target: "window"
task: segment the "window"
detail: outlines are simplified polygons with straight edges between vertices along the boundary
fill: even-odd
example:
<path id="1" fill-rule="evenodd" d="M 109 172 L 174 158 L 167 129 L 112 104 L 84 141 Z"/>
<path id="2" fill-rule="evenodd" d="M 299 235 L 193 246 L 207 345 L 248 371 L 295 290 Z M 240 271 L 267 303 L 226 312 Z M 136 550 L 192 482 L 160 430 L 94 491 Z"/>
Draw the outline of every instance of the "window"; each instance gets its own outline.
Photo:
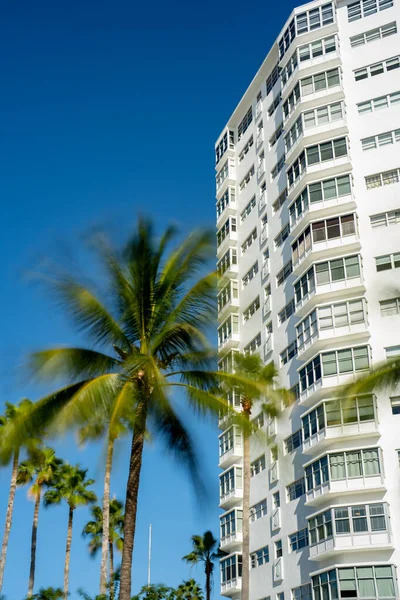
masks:
<path id="1" fill-rule="evenodd" d="M 347 280 L 352 278 L 356 278 L 360 276 L 360 264 L 359 257 L 356 255 L 315 264 L 315 270 L 316 284 L 321 285 Z"/>
<path id="2" fill-rule="evenodd" d="M 216 146 L 215 150 L 216 158 L 216 163 L 217 165 L 227 150 L 228 148 L 228 131 L 227 133 L 226 131 L 221 140 Z M 233 131 L 229 131 L 229 147 L 230 149 L 234 149 L 234 133 Z"/>
<path id="3" fill-rule="evenodd" d="M 234 280 L 230 280 L 226 286 L 222 288 L 221 292 L 217 295 L 218 307 L 218 311 L 220 311 L 229 303 L 234 299 L 238 299 L 238 282 Z"/>
<path id="4" fill-rule="evenodd" d="M 393 253 L 395 254 L 384 255 L 375 258 L 376 264 L 376 270 L 379 272 L 385 270 L 389 270 L 393 268 L 400 268 L 400 253 Z"/>
<path id="5" fill-rule="evenodd" d="M 385 71 L 389 72 L 400 67 L 400 57 L 396 56 L 381 62 L 358 69 L 353 72 L 354 74 L 355 81 L 358 81 L 384 73 Z"/>
<path id="6" fill-rule="evenodd" d="M 296 182 L 308 167 L 312 165 L 342 157 L 347 155 L 347 145 L 346 138 L 340 138 L 308 147 L 298 156 L 287 171 L 288 188 L 289 188 L 296 183 Z"/>
<path id="7" fill-rule="evenodd" d="M 397 33 L 397 27 L 396 22 L 392 22 L 377 28 L 369 30 L 356 36 L 350 37 L 350 43 L 351 47 L 356 47 L 370 43 Z"/>
<path id="8" fill-rule="evenodd" d="M 250 466 L 251 470 L 251 476 L 253 477 L 258 474 L 265 470 L 266 466 L 265 456 L 264 454 L 252 462 Z"/>
<path id="9" fill-rule="evenodd" d="M 297 551 L 309 545 L 308 530 L 309 529 L 305 528 L 298 531 L 293 534 L 289 535 L 289 544 L 291 552 Z"/>
<path id="10" fill-rule="evenodd" d="M 323 403 L 311 411 L 302 418 L 303 430 L 303 439 L 306 440 L 325 428 L 325 426 L 330 427 L 338 426 L 342 427 L 348 424 L 365 422 L 375 420 L 375 416 L 374 399 L 372 395 L 367 395 L 354 398 L 344 399 L 337 399 Z"/>
<path id="11" fill-rule="evenodd" d="M 247 285 L 255 276 L 258 272 L 258 261 L 256 261 L 250 269 L 245 275 L 242 279 L 242 281 L 243 287 L 247 286 Z"/>
<path id="12" fill-rule="evenodd" d="M 274 213 L 275 212 L 277 212 L 284 204 L 287 198 L 288 193 L 287 192 L 287 188 L 284 189 L 284 190 L 274 202 L 272 206 L 273 206 Z"/>
<path id="13" fill-rule="evenodd" d="M 231 232 L 237 232 L 236 219 L 235 217 L 230 217 L 223 225 L 217 233 L 217 246 L 220 246 L 224 240 L 228 237 Z"/>
<path id="14" fill-rule="evenodd" d="M 230 315 L 228 319 L 218 328 L 218 342 L 219 346 L 223 345 L 227 340 L 231 338 L 231 336 L 239 333 L 239 319 L 238 315 Z"/>
<path id="15" fill-rule="evenodd" d="M 298 349 L 303 349 L 305 345 L 312 341 L 314 337 L 318 332 L 317 319 L 317 311 L 313 310 L 296 328 L 296 332 Z"/>
<path id="16" fill-rule="evenodd" d="M 263 427 L 264 425 L 264 413 L 262 412 L 261 411 L 252 421 L 254 429 L 255 430 L 257 430 Z"/>
<path id="17" fill-rule="evenodd" d="M 222 258 L 217 264 L 217 273 L 220 277 L 229 269 L 231 265 L 237 265 L 237 250 L 234 248 L 230 248 L 225 254 Z"/>
<path id="18" fill-rule="evenodd" d="M 290 94 L 287 99 L 283 105 L 283 111 L 284 119 L 286 120 L 294 110 L 300 100 L 300 85 L 298 82 Z"/>
<path id="19" fill-rule="evenodd" d="M 257 228 L 254 228 L 250 234 L 246 239 L 242 245 L 241 248 L 242 254 L 244 254 L 257 238 Z"/>
<path id="20" fill-rule="evenodd" d="M 267 95 L 271 92 L 273 87 L 278 80 L 280 71 L 278 63 L 277 63 L 268 77 L 266 81 L 266 91 Z"/>
<path id="21" fill-rule="evenodd" d="M 322 355 L 322 373 L 324 377 L 365 370 L 369 368 L 369 352 L 367 346 L 362 346 L 360 347 L 348 348 L 346 349 L 323 353 Z"/>
<path id="22" fill-rule="evenodd" d="M 351 194 L 351 184 L 350 175 L 345 175 L 340 177 L 329 179 L 311 184 L 304 189 L 301 193 L 289 207 L 290 221 L 292 225 L 300 219 L 308 209 L 310 203 L 312 204 L 337 199 Z"/>
<path id="23" fill-rule="evenodd" d="M 337 44 L 335 36 L 329 36 L 329 37 L 314 41 L 314 42 L 303 45 L 298 48 L 299 58 L 300 63 L 328 54 L 337 50 Z"/>
<path id="24" fill-rule="evenodd" d="M 303 13 L 296 15 L 296 31 L 298 35 L 314 30 L 334 22 L 333 11 L 333 7 L 332 3 L 329 3 Z"/>
<path id="25" fill-rule="evenodd" d="M 272 495 L 273 500 L 273 508 L 276 509 L 280 507 L 280 492 L 277 492 Z"/>
<path id="26" fill-rule="evenodd" d="M 269 106 L 267 111 L 268 117 L 271 117 L 274 113 L 279 105 L 281 98 L 280 94 L 278 94 L 273 100 L 273 101 L 270 106 Z"/>
<path id="27" fill-rule="evenodd" d="M 250 554 L 250 558 L 251 568 L 256 568 L 265 564 L 269 562 L 269 548 L 270 547 L 266 546 Z"/>
<path id="28" fill-rule="evenodd" d="M 253 119 L 253 116 L 252 107 L 250 107 L 238 127 L 238 141 L 240 140 L 250 125 Z"/>
<path id="29" fill-rule="evenodd" d="M 229 204 L 235 204 L 235 189 L 233 188 L 228 188 L 224 193 L 222 197 L 217 201 L 216 205 L 217 219 L 220 217 Z"/>
<path id="30" fill-rule="evenodd" d="M 360 115 L 361 115 L 393 106 L 399 105 L 400 101 L 400 90 L 389 95 L 379 97 L 357 104 L 358 111 Z"/>
<path id="31" fill-rule="evenodd" d="M 243 511 L 239 509 L 235 509 L 220 517 L 220 534 L 221 540 L 233 535 L 237 532 L 242 532 Z"/>
<path id="32" fill-rule="evenodd" d="M 315 545 L 315 544 L 331 538 L 333 534 L 332 518 L 332 514 L 331 510 L 327 510 L 309 519 L 308 523 L 309 535 L 309 541 L 310 545 Z"/>
<path id="33" fill-rule="evenodd" d="M 340 217 L 336 217 L 322 221 L 314 222 L 303 231 L 292 245 L 292 261 L 296 264 L 306 256 L 313 244 L 315 244 L 356 234 L 355 216 L 353 214 Z"/>
<path id="34" fill-rule="evenodd" d="M 339 587 L 341 598 L 351 597 L 356 598 L 375 598 L 391 600 L 396 598 L 396 594 L 393 571 L 391 566 L 364 566 L 362 567 L 351 567 L 338 569 Z"/>
<path id="35" fill-rule="evenodd" d="M 282 366 L 288 363 L 291 359 L 297 355 L 297 345 L 296 341 L 291 342 L 280 354 L 280 358 L 281 364 Z"/>
<path id="36" fill-rule="evenodd" d="M 306 488 L 308 492 L 318 487 L 323 483 L 329 481 L 328 456 L 324 456 L 311 464 L 305 467 Z"/>
<path id="37" fill-rule="evenodd" d="M 273 134 L 269 141 L 270 148 L 272 148 L 276 143 L 281 136 L 283 132 L 284 128 L 283 127 L 283 122 L 281 122 Z"/>
<path id="38" fill-rule="evenodd" d="M 352 325 L 358 323 L 362 323 L 366 322 L 367 318 L 366 302 L 362 299 L 357 299 L 357 300 L 339 303 L 323 307 L 319 307 L 317 311 L 320 330 L 332 329 Z"/>
<path id="39" fill-rule="evenodd" d="M 303 132 L 303 128 L 302 119 L 301 115 L 300 115 L 288 132 L 284 139 L 285 141 L 285 151 L 288 152 L 292 148 Z"/>
<path id="40" fill-rule="evenodd" d="M 231 163 L 228 159 L 224 164 L 220 171 L 216 174 L 216 187 L 217 191 L 221 186 L 225 179 L 228 177 L 229 173 L 229 166 L 233 167 L 233 163 Z"/>
<path id="41" fill-rule="evenodd" d="M 394 225 L 400 224 L 400 209 L 395 210 L 370 216 L 370 219 L 372 228 L 376 228 L 385 226 Z"/>
<path id="42" fill-rule="evenodd" d="M 276 596 L 276 600 L 285 600 L 285 596 L 284 592 L 278 592 Z"/>
<path id="43" fill-rule="evenodd" d="M 400 345 L 398 345 L 394 346 L 386 347 L 385 350 L 386 358 L 387 360 L 396 358 L 397 357 L 400 355 Z"/>
<path id="44" fill-rule="evenodd" d="M 329 456 L 329 462 L 331 477 L 332 480 L 339 480 L 357 477 L 366 477 L 375 476 L 380 474 L 380 461 L 378 448 L 368 448 L 370 449 L 357 450 L 331 454 Z"/>
<path id="45" fill-rule="evenodd" d="M 300 80 L 301 96 L 304 96 L 319 92 L 330 88 L 335 87 L 340 85 L 340 73 L 339 68 L 335 68 L 328 71 L 321 72 L 314 75 L 309 76 Z"/>
<path id="46" fill-rule="evenodd" d="M 219 476 L 220 482 L 220 499 L 224 498 L 227 495 L 231 494 L 237 488 L 242 489 L 242 467 L 232 467 L 227 471 Z"/>
<path id="47" fill-rule="evenodd" d="M 365 177 L 366 185 L 367 189 L 371 189 L 392 184 L 399 182 L 399 170 L 395 168 L 395 170 L 383 172 L 384 173 L 377 174 L 370 176 Z"/>
<path id="48" fill-rule="evenodd" d="M 253 136 L 252 134 L 248 141 L 243 148 L 243 149 L 240 153 L 238 159 L 239 159 L 239 163 L 242 162 L 252 146 L 253 146 Z"/>
<path id="49" fill-rule="evenodd" d="M 290 233 L 290 225 L 288 222 L 282 229 L 274 241 L 275 245 L 275 248 L 279 248 L 284 242 L 288 237 Z"/>
<path id="50" fill-rule="evenodd" d="M 227 373 L 233 373 L 235 350 L 232 350 L 224 355 L 222 359 L 219 360 L 218 365 L 218 370 L 223 371 Z M 227 395 L 228 401 L 231 406 L 240 407 L 240 398 L 239 394 L 232 394 L 230 391 Z M 231 401 L 228 399 L 231 398 Z"/>
<path id="51" fill-rule="evenodd" d="M 397 415 L 400 414 L 400 396 L 396 396 L 390 398 L 392 413 L 393 415 Z"/>
<path id="52" fill-rule="evenodd" d="M 302 116 L 303 116 L 304 128 L 307 129 L 322 125 L 342 119 L 344 114 L 344 108 L 342 102 L 338 102 L 336 103 L 324 106 L 304 112 Z"/>
<path id="53" fill-rule="evenodd" d="M 290 453 L 302 445 L 302 430 L 300 429 L 284 440 L 285 447 L 286 453 Z"/>
<path id="54" fill-rule="evenodd" d="M 312 584 L 308 583 L 307 584 L 294 588 L 291 590 L 292 596 L 292 600 L 312 600 L 312 596 L 311 585 Z"/>
<path id="55" fill-rule="evenodd" d="M 365 151 L 392 144 L 400 141 L 400 129 L 387 132 L 374 136 L 361 139 L 362 150 Z"/>
<path id="56" fill-rule="evenodd" d="M 239 186 L 240 191 L 243 191 L 249 183 L 253 176 L 254 176 L 255 170 L 254 166 L 253 164 L 240 183 Z"/>
<path id="57" fill-rule="evenodd" d="M 293 299 L 278 313 L 278 320 L 280 325 L 284 323 L 293 313 L 294 315 L 295 307 L 294 299 Z"/>
<path id="58" fill-rule="evenodd" d="M 285 162 L 285 154 L 282 154 L 278 160 L 278 161 L 274 167 L 271 172 L 271 180 L 275 179 L 284 166 Z"/>
<path id="59" fill-rule="evenodd" d="M 275 558 L 279 558 L 282 557 L 283 552 L 282 545 L 282 540 L 277 540 L 275 543 Z"/>
<path id="60" fill-rule="evenodd" d="M 243 315 L 244 322 L 245 322 L 250 319 L 250 317 L 254 315 L 256 311 L 260 308 L 260 299 L 258 295 L 253 302 L 244 310 Z"/>
<path id="61" fill-rule="evenodd" d="M 252 210 L 256 205 L 256 198 L 254 195 L 253 197 L 250 201 L 246 206 L 245 208 L 241 213 L 241 221 L 243 222 L 245 220 Z"/>
<path id="62" fill-rule="evenodd" d="M 400 314 L 400 298 L 396 298 L 388 300 L 382 301 L 379 302 L 380 306 L 380 312 L 382 317 L 384 317 L 396 315 Z"/>
<path id="63" fill-rule="evenodd" d="M 291 43 L 294 39 L 296 34 L 295 25 L 295 21 L 296 20 L 292 19 L 289 25 L 280 39 L 278 44 L 279 48 L 279 56 L 281 60 L 288 49 Z"/>
<path id="64" fill-rule="evenodd" d="M 220 564 L 221 574 L 221 583 L 225 584 L 237 578 L 242 576 L 242 555 L 233 555 L 221 560 Z"/>
<path id="65" fill-rule="evenodd" d="M 245 354 L 249 353 L 250 354 L 256 351 L 261 345 L 261 333 L 259 332 L 251 341 L 249 344 L 244 347 L 244 352 Z"/>
<path id="66" fill-rule="evenodd" d="M 347 6 L 348 23 L 362 18 L 363 17 L 367 17 L 375 13 L 379 10 L 380 11 L 384 10 L 393 6 L 393 0 L 359 0 Z"/>
<path id="67" fill-rule="evenodd" d="M 241 431 L 236 427 L 232 426 L 224 432 L 219 436 L 219 456 L 221 457 L 235 447 L 242 447 L 242 438 Z"/>
<path id="68" fill-rule="evenodd" d="M 296 304 L 300 303 L 304 299 L 310 294 L 315 291 L 315 282 L 314 267 L 312 267 L 294 284 L 295 296 L 295 300 Z"/>
<path id="69" fill-rule="evenodd" d="M 267 514 L 267 501 L 268 500 L 264 499 L 254 505 L 250 508 L 250 521 L 253 522 L 261 518 Z"/>
<path id="70" fill-rule="evenodd" d="M 387 528 L 385 512 L 383 503 L 367 505 L 360 505 L 348 507 L 342 507 L 334 509 L 334 516 L 335 530 L 337 535 L 354 534 L 369 532 L 386 531 Z"/>
<path id="71" fill-rule="evenodd" d="M 295 51 L 284 67 L 282 69 L 281 74 L 281 78 L 282 86 L 285 86 L 295 71 L 298 65 L 297 55 L 297 51 Z"/>
<path id="72" fill-rule="evenodd" d="M 305 494 L 305 482 L 304 478 L 302 478 L 288 485 L 286 489 L 287 491 L 287 497 L 288 501 L 294 500 Z"/>
<path id="73" fill-rule="evenodd" d="M 277 277 L 276 275 L 277 281 L 277 286 L 278 286 L 282 285 L 292 272 L 293 270 L 292 263 L 291 259 L 288 263 L 286 263 L 282 270 L 278 272 Z"/>

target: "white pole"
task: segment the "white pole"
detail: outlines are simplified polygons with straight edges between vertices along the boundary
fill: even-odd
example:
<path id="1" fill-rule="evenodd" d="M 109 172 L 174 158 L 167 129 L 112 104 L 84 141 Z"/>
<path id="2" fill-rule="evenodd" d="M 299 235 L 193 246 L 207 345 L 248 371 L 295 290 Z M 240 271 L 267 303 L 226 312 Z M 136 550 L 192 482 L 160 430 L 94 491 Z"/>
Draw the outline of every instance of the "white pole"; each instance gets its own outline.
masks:
<path id="1" fill-rule="evenodd" d="M 148 576 L 147 585 L 150 586 L 151 578 L 151 559 L 152 539 L 152 526 L 150 523 L 149 528 L 149 534 L 148 553 Z"/>

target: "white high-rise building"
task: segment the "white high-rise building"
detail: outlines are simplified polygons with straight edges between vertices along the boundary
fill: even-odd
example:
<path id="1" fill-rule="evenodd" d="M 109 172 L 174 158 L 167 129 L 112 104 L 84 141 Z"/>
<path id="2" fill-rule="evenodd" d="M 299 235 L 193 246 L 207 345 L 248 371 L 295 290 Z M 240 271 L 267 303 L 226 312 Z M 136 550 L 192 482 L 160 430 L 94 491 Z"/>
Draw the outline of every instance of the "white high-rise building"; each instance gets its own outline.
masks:
<path id="1" fill-rule="evenodd" d="M 391 392 L 361 396 L 345 403 L 337 396 L 341 385 L 400 350 L 400 0 L 314 1 L 294 9 L 216 143 L 218 271 L 227 280 L 218 297 L 219 319 L 218 340 L 222 368 L 230 369 L 234 351 L 259 352 L 266 363 L 273 360 L 279 368 L 281 385 L 292 389 L 298 400 L 277 420 L 266 421 L 258 405 L 251 414 L 273 443 L 269 447 L 256 436 L 252 440 L 250 600 L 337 600 L 351 597 L 360 600 L 394 600 L 400 598 L 398 575 L 400 564 L 400 397 Z M 241 592 L 242 447 L 241 434 L 220 417 L 220 468 L 221 546 L 229 555 L 221 560 L 221 594 L 238 600 Z M 239 397 L 231 397 L 232 404 L 240 410 Z"/>

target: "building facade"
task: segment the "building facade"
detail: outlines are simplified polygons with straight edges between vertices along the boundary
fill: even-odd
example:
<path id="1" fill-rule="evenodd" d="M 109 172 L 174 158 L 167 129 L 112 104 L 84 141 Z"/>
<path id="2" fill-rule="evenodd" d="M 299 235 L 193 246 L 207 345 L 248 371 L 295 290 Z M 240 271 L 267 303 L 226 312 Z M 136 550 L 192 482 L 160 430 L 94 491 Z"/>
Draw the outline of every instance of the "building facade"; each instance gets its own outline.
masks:
<path id="1" fill-rule="evenodd" d="M 297 401 L 280 418 L 267 420 L 256 406 L 252 416 L 271 441 L 269 447 L 256 434 L 252 440 L 250 600 L 334 600 L 345 598 L 394 600 L 400 597 L 397 578 L 400 565 L 400 396 L 390 393 L 363 395 L 345 403 L 338 396 L 338 387 L 400 350 L 400 0 L 315 1 L 295 8 L 217 141 L 216 162 L 218 271 L 224 281 L 218 294 L 220 367 L 231 369 L 234 351 L 258 352 L 266 362 L 276 361 L 282 385 L 292 389 Z M 221 595 L 240 599 L 242 560 L 241 556 L 242 436 L 220 416 L 220 464 L 221 548 L 229 554 L 221 560 Z M 239 398 L 233 394 L 229 401 L 240 411 Z"/>

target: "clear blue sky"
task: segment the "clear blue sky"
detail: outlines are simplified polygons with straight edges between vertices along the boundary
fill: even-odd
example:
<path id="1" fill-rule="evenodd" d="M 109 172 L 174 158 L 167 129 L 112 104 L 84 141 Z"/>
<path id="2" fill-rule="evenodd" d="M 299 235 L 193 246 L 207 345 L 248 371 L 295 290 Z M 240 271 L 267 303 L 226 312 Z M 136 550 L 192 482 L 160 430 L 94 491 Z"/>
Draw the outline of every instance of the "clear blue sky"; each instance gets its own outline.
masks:
<path id="1" fill-rule="evenodd" d="M 161 228 L 172 219 L 187 231 L 198 225 L 214 226 L 214 141 L 253 76 L 294 4 L 293 0 L 247 4 L 237 0 L 194 3 L 177 0 L 136 3 L 126 0 L 4 1 L 0 9 L 1 94 L 0 169 L 2 220 L 0 254 L 2 259 L 0 373 L 1 401 L 17 401 L 24 395 L 36 400 L 39 391 L 16 370 L 29 350 L 62 343 L 79 342 L 42 294 L 23 276 L 39 256 L 60 245 L 78 243 L 79 235 L 90 226 L 112 223 L 124 235 L 139 210 L 150 214 Z M 146 582 L 147 524 L 154 524 L 153 581 L 175 585 L 191 574 L 180 558 L 189 550 L 189 537 L 208 528 L 218 532 L 217 440 L 212 424 L 195 425 L 212 501 L 200 511 L 183 473 L 156 446 L 147 449 L 142 482 L 133 575 L 134 591 Z M 29 563 L 30 528 L 33 509 L 24 489 L 18 491 L 3 591 L 9 600 L 21 600 L 26 592 Z M 39 528 L 37 586 L 62 585 L 67 510 L 63 507 L 41 511 Z M 76 512 L 71 571 L 72 600 L 78 585 L 95 594 L 98 578 L 98 562 L 90 559 L 80 533 L 87 516 L 85 509 Z M 62 457 L 86 465 L 98 480 L 97 492 L 101 494 L 102 447 L 93 447 L 78 452 L 70 439 L 56 445 Z M 126 444 L 120 445 L 112 485 L 114 494 L 123 498 L 127 463 Z M 0 470 L 0 535 L 6 506 L 9 472 Z M 202 571 L 196 574 L 202 583 Z"/>

